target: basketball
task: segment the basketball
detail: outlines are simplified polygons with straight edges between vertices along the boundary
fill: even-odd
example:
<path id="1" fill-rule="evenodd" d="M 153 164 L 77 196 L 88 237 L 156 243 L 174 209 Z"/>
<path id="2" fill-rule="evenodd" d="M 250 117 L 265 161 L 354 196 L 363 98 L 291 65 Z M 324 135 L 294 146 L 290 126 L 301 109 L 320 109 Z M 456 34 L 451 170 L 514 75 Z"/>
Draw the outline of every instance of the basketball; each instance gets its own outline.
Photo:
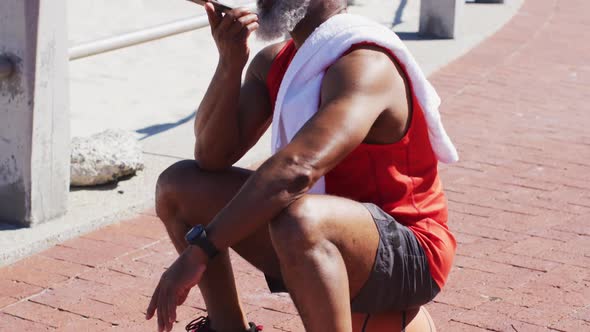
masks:
<path id="1" fill-rule="evenodd" d="M 387 312 L 389 313 L 369 314 L 353 313 L 352 316 L 353 331 L 356 332 L 401 332 L 404 318 L 402 312 Z M 411 310 L 406 312 L 405 323 L 405 332 L 435 332 L 436 330 L 432 319 L 425 308 L 421 307 L 422 308 Z"/>

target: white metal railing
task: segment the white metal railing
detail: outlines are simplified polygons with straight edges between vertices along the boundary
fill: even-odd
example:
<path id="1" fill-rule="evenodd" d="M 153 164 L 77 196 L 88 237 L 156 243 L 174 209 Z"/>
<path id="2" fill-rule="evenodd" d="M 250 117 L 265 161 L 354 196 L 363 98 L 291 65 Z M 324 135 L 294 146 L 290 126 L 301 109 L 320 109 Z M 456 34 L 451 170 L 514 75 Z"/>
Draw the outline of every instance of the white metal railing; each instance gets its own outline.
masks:
<path id="1" fill-rule="evenodd" d="M 198 16 L 200 17 L 180 20 L 148 28 L 124 34 L 77 45 L 68 50 L 70 61 L 131 46 L 140 44 L 183 33 L 208 26 L 208 20 L 206 16 Z"/>
<path id="2" fill-rule="evenodd" d="M 120 49 L 164 38 L 202 28 L 209 26 L 207 15 L 202 15 L 197 17 L 193 18 L 179 20 L 140 30 L 120 35 L 85 43 L 71 47 L 68 51 L 70 61 Z M 244 7 L 252 10 L 256 8 L 255 2 Z"/>

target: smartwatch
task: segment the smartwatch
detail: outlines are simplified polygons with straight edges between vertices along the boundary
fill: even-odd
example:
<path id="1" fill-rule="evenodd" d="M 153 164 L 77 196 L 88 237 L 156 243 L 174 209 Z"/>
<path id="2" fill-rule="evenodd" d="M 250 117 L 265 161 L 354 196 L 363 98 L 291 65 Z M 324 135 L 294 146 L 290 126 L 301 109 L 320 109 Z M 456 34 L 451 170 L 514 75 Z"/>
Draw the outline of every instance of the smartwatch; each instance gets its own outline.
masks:
<path id="1" fill-rule="evenodd" d="M 185 236 L 185 238 L 189 245 L 195 245 L 201 248 L 208 255 L 209 259 L 213 259 L 219 252 L 219 251 L 207 237 L 204 225 L 196 225 L 190 230 L 188 232 Z"/>

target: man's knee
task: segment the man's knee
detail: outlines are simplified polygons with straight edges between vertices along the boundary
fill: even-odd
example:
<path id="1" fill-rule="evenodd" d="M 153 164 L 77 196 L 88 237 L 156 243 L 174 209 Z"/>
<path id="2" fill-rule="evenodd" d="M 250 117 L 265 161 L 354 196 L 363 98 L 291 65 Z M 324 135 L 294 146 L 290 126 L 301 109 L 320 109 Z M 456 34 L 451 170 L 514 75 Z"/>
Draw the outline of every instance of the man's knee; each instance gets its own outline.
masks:
<path id="1" fill-rule="evenodd" d="M 273 245 L 279 257 L 289 259 L 302 253 L 302 251 L 313 249 L 316 245 L 324 239 L 322 228 L 322 221 L 319 215 L 316 203 L 309 196 L 304 196 L 293 203 L 282 212 L 270 223 L 269 228 Z"/>
<path id="2" fill-rule="evenodd" d="M 156 185 L 155 202 L 156 213 L 164 223 L 176 207 L 175 198 L 178 192 L 178 188 L 182 183 L 183 179 L 186 179 L 188 174 L 199 170 L 198 164 L 193 160 L 182 160 L 170 166 L 159 175 Z"/>

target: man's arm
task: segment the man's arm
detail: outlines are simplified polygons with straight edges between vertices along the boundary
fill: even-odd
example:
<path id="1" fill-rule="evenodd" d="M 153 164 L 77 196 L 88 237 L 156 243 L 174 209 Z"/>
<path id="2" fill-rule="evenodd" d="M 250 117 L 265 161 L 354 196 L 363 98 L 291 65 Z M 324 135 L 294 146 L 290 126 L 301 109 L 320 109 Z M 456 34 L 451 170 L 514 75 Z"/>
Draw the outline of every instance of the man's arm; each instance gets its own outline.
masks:
<path id="1" fill-rule="evenodd" d="M 308 191 L 318 179 L 335 166 L 363 141 L 378 117 L 391 104 L 391 92 L 397 89 L 405 89 L 403 79 L 396 74 L 397 70 L 389 57 L 383 53 L 365 50 L 357 50 L 342 58 L 327 71 L 322 85 L 320 110 L 309 120 L 288 145 L 264 163 L 246 183 L 234 198 L 213 220 L 207 228 L 209 239 L 220 249 L 224 249 L 240 241 L 264 224 L 269 222 L 285 208 Z"/>
<path id="2" fill-rule="evenodd" d="M 199 107 L 195 122 L 195 158 L 203 169 L 215 170 L 229 167 L 246 153 L 264 132 L 270 123 L 271 115 L 270 103 L 265 82 L 266 72 L 276 51 L 276 45 L 268 47 L 262 51 L 254 58 L 247 71 L 243 86 L 241 80 L 243 70 L 249 54 L 247 42 L 248 36 L 257 26 L 254 15 L 243 9 L 236 9 L 229 12 L 222 18 L 215 12 L 208 9 L 212 32 L 219 50 L 220 58 L 217 68 L 209 87 Z"/>

